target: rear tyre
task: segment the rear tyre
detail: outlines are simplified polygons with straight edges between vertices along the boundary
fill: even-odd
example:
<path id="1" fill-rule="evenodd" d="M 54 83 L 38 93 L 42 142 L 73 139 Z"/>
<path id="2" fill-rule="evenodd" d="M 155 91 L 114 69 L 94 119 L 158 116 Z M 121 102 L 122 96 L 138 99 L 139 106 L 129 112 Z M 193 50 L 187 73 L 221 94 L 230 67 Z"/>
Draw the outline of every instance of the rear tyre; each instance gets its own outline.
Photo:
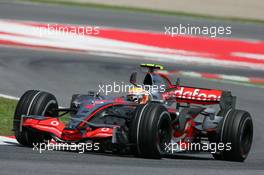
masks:
<path id="1" fill-rule="evenodd" d="M 216 138 L 218 143 L 222 142 L 222 143 L 230 145 L 230 149 L 221 151 L 218 153 L 213 155 L 215 159 L 220 160 L 234 161 L 243 162 L 247 157 L 250 150 L 253 138 L 253 124 L 252 119 L 249 113 L 245 111 L 241 110 L 231 110 L 223 120 L 219 124 L 219 129 L 218 129 Z"/>
<path id="2" fill-rule="evenodd" d="M 170 144 L 172 133 L 171 124 L 171 120 L 170 115 L 167 110 L 164 106 L 158 103 L 149 103 L 145 105 L 139 105 L 135 111 L 135 115 L 131 123 L 130 130 L 130 141 L 136 145 L 135 149 L 138 156 L 146 158 L 160 158 L 166 154 L 166 144 Z"/>
<path id="3" fill-rule="evenodd" d="M 22 127 L 22 131 L 20 128 L 22 117 L 24 115 L 40 115 L 52 117 L 57 117 L 58 113 L 56 109 L 58 109 L 58 104 L 56 98 L 51 94 L 46 92 L 42 92 L 37 90 L 29 90 L 24 93 L 18 102 L 14 115 L 13 126 L 16 138 L 19 143 L 25 146 L 33 146 L 33 143 L 38 143 L 42 142 L 47 139 L 49 139 L 46 135 L 27 128 Z"/>

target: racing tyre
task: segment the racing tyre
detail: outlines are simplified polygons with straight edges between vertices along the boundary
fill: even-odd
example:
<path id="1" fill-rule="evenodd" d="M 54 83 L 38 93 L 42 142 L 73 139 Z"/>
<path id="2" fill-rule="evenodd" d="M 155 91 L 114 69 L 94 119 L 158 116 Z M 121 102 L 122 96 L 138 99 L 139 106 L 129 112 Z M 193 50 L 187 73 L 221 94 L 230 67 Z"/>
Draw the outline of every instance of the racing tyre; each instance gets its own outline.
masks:
<path id="1" fill-rule="evenodd" d="M 138 156 L 146 158 L 160 158 L 166 154 L 166 145 L 170 144 L 172 133 L 171 124 L 171 120 L 170 115 L 167 110 L 164 106 L 158 103 L 150 103 L 143 105 L 139 105 L 136 110 L 134 117 L 131 123 L 130 130 L 130 141 L 136 145 L 136 152 Z"/>
<path id="2" fill-rule="evenodd" d="M 219 124 L 219 125 L 216 138 L 218 143 L 224 143 L 225 145 L 229 144 L 230 146 L 228 150 L 226 149 L 217 153 L 218 154 L 213 154 L 214 158 L 218 160 L 222 160 L 233 161 L 243 162 L 246 158 L 250 150 L 253 138 L 253 125 L 251 116 L 248 112 L 241 110 L 237 110 L 236 109 L 229 111 L 226 116 Z"/>
<path id="3" fill-rule="evenodd" d="M 46 136 L 46 135 L 27 128 L 21 127 L 21 122 L 23 114 L 24 115 L 40 115 L 52 117 L 57 117 L 58 113 L 56 109 L 58 109 L 58 104 L 56 98 L 51 94 L 46 92 L 42 92 L 37 90 L 27 90 L 22 96 L 18 102 L 14 115 L 13 126 L 16 138 L 19 143 L 25 146 L 33 146 L 33 143 L 38 143 L 42 142 L 47 139 L 51 139 Z"/>

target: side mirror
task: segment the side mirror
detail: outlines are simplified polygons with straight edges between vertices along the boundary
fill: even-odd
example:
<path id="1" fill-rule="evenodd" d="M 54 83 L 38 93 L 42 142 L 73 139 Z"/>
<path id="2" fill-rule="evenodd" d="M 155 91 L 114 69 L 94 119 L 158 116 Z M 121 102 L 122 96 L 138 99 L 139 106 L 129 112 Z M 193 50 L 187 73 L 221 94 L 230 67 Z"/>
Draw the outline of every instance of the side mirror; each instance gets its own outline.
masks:
<path id="1" fill-rule="evenodd" d="M 138 85 L 136 83 L 137 79 L 137 72 L 133 72 L 130 77 L 130 83 L 136 86 Z"/>

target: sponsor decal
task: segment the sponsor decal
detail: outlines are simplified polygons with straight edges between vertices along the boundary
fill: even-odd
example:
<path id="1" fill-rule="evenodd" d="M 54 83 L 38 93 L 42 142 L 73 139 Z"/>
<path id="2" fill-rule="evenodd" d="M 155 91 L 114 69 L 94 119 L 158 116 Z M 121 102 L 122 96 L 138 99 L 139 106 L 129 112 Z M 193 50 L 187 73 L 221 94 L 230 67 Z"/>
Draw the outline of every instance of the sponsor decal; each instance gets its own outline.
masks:
<path id="1" fill-rule="evenodd" d="M 103 132 L 107 132 L 111 129 L 107 128 L 101 128 L 101 131 Z"/>
<path id="2" fill-rule="evenodd" d="M 57 121 L 51 121 L 50 125 L 51 124 L 53 126 L 58 126 L 59 124 L 59 122 Z"/>
<path id="3" fill-rule="evenodd" d="M 113 129 L 111 128 L 100 128 L 93 131 L 89 132 L 86 133 L 86 137 L 88 138 L 101 137 L 111 137 L 113 133 Z"/>
<path id="4" fill-rule="evenodd" d="M 171 98 L 175 98 L 186 99 L 194 100 L 211 101 L 220 101 L 221 95 L 222 95 L 222 91 L 220 90 L 212 90 L 195 88 L 185 87 L 180 87 L 176 89 L 168 92 L 163 93 L 163 98 L 167 100 Z"/>

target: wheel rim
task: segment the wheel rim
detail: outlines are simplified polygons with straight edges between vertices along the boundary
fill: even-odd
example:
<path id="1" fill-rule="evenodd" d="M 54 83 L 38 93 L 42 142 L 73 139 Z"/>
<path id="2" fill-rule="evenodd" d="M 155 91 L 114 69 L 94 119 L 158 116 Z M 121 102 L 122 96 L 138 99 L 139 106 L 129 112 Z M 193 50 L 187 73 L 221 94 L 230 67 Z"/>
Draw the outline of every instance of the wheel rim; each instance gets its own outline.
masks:
<path id="1" fill-rule="evenodd" d="M 171 128 L 170 124 L 167 119 L 162 119 L 164 120 L 161 120 L 158 126 L 157 141 L 157 146 L 160 153 L 160 154 L 164 154 L 166 151 L 166 144 L 170 143 L 171 139 Z"/>
<path id="2" fill-rule="evenodd" d="M 249 118 L 247 119 L 246 119 L 242 126 L 241 130 L 240 141 L 240 146 L 241 144 L 240 150 L 242 154 L 243 157 L 245 157 L 248 153 L 251 147 L 251 145 L 253 137 L 253 128 L 251 120 Z"/>
<path id="3" fill-rule="evenodd" d="M 52 117 L 57 117 L 58 113 L 56 110 L 57 108 L 58 110 L 58 106 L 56 101 L 55 100 L 51 100 L 46 106 L 44 109 L 43 114 L 41 115 Z"/>

